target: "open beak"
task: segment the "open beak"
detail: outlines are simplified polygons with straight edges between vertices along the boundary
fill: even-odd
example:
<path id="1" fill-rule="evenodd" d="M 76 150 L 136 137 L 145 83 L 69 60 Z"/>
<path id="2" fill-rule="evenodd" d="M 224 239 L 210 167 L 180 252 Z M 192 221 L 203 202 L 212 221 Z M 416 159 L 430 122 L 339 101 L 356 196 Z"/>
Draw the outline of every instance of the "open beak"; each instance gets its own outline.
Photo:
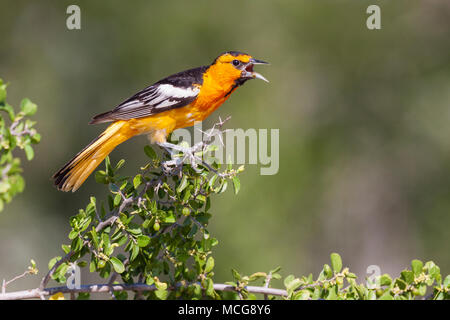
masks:
<path id="1" fill-rule="evenodd" d="M 258 73 L 254 71 L 253 70 L 253 66 L 259 64 L 269 64 L 269 63 L 264 61 L 252 58 L 251 58 L 249 62 L 247 64 L 242 73 L 242 77 L 247 78 L 261 79 L 262 80 L 266 82 L 269 82 L 265 77 Z"/>

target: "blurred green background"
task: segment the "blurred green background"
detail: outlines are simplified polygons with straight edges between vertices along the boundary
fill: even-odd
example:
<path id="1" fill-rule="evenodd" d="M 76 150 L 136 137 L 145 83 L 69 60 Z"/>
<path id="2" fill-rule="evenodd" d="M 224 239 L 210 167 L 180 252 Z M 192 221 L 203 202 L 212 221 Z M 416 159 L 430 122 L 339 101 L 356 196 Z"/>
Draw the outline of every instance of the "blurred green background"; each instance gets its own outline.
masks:
<path id="1" fill-rule="evenodd" d="M 449 236 L 450 216 L 450 2 L 445 0 L 349 1 L 132 1 L 0 1 L 0 77 L 11 84 L 8 89 L 8 102 L 17 108 L 21 98 L 28 97 L 40 107 L 35 117 L 42 139 L 32 163 L 24 161 L 26 188 L 0 215 L 0 279 L 10 279 L 24 270 L 33 257 L 44 276 L 49 258 L 62 254 L 61 243 L 68 243 L 68 217 L 87 205 L 90 194 L 102 199 L 107 192 L 90 177 L 77 193 L 61 193 L 52 186 L 50 176 L 105 128 L 87 125 L 92 116 L 111 109 L 135 92 L 172 73 L 210 63 L 222 51 L 239 50 L 270 62 L 270 66 L 257 69 L 272 82 L 249 81 L 203 124 L 205 129 L 220 117 L 231 115 L 230 128 L 280 128 L 280 168 L 277 175 L 260 176 L 258 165 L 248 165 L 241 179 L 241 191 L 236 197 L 231 190 L 214 199 L 210 231 L 220 240 L 216 251 L 216 282 L 231 280 L 231 267 L 246 273 L 266 271 L 280 265 L 286 274 L 317 274 L 332 252 L 340 252 L 346 265 L 364 279 L 368 265 L 378 265 L 382 272 L 396 274 L 414 258 L 434 260 L 445 275 L 450 272 Z M 112 162 L 127 158 L 125 173 L 134 173 L 147 160 L 142 148 L 147 142 L 146 137 L 138 137 L 118 147 L 112 154 Z M 366 27 L 366 7 L 377 3 L 381 8 L 382 30 L 369 31 Z M 66 7 L 77 3 L 81 9 L 81 30 L 68 31 Z M 36 286 L 42 277 L 29 277 L 9 286 L 9 290 Z"/>

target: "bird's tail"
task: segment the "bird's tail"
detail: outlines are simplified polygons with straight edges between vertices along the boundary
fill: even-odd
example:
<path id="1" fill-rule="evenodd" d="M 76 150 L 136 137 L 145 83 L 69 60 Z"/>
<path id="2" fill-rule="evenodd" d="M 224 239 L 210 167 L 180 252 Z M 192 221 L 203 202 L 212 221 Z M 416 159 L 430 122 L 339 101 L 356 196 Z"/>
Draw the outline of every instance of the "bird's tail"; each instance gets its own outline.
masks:
<path id="1" fill-rule="evenodd" d="M 125 121 L 118 121 L 113 123 L 98 137 L 94 140 L 65 165 L 56 173 L 53 175 L 54 183 L 59 190 L 75 192 L 83 183 L 87 178 L 115 147 L 133 136 L 133 132 L 129 128 Z"/>

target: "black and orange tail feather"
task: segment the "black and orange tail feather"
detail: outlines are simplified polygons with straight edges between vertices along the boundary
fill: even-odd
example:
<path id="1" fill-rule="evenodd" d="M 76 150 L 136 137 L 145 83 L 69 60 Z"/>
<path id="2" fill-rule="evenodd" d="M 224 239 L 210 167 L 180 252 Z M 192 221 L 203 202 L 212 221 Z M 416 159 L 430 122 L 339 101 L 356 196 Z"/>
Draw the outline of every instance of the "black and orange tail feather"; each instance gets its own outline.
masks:
<path id="1" fill-rule="evenodd" d="M 53 175 L 54 183 L 60 191 L 76 191 L 83 183 L 87 178 L 115 147 L 133 136 L 132 132 L 128 130 L 128 125 L 123 121 L 117 121 L 109 126 L 104 132 L 81 151 L 71 160 L 61 168 L 58 172 Z"/>

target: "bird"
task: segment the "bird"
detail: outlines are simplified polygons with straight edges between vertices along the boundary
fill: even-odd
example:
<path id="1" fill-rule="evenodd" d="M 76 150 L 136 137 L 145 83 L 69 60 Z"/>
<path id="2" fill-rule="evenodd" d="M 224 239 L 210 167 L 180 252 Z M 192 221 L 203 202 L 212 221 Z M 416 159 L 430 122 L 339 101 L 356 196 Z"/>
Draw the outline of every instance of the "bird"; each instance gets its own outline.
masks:
<path id="1" fill-rule="evenodd" d="M 174 148 L 173 144 L 167 142 L 168 135 L 174 130 L 191 126 L 196 122 L 204 120 L 228 99 L 236 89 L 250 79 L 259 79 L 268 82 L 266 78 L 253 70 L 254 65 L 269 63 L 255 58 L 248 54 L 238 51 L 228 51 L 219 55 L 211 64 L 183 71 L 169 76 L 143 89 L 121 103 L 112 110 L 94 116 L 89 124 L 96 124 L 112 122 L 101 134 L 77 154 L 51 177 L 58 190 L 75 192 L 102 161 L 120 144 L 137 135 L 147 135 L 151 144 L 156 144 L 166 149 Z"/>

